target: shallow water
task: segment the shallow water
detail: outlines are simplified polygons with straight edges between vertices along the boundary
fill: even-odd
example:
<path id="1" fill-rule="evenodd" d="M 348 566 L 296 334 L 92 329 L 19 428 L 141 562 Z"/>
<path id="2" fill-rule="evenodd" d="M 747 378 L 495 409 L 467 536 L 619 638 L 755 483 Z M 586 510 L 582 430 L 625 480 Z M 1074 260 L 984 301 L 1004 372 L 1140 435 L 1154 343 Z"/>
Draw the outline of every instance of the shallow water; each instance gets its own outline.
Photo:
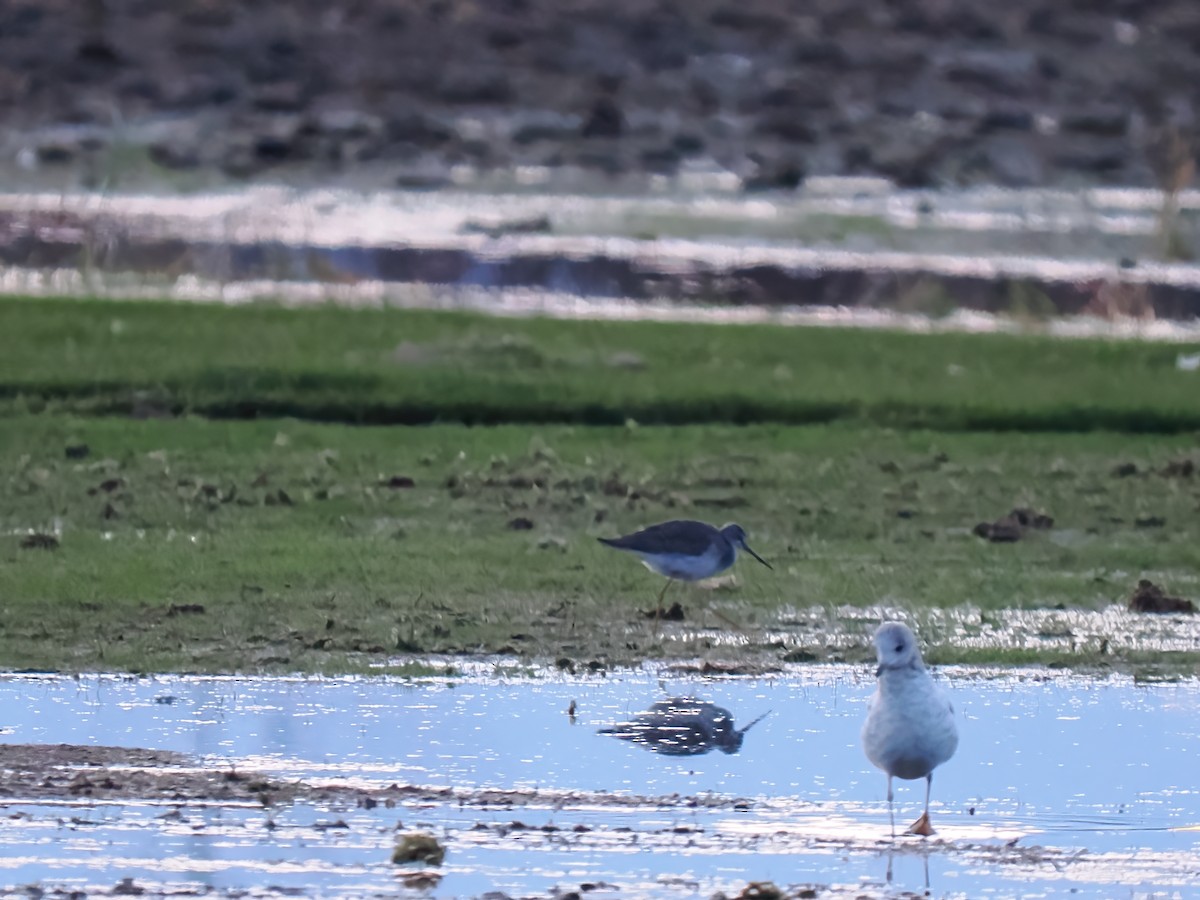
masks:
<path id="1" fill-rule="evenodd" d="M 474 896 L 493 889 L 520 895 L 601 882 L 616 886 L 600 895 L 706 896 L 719 889 L 735 893 L 749 881 L 829 885 L 876 895 L 903 890 L 925 890 L 938 897 L 1110 897 L 1185 896 L 1200 875 L 1199 832 L 1200 794 L 1193 775 L 1200 728 L 1200 681 L 1140 686 L 1125 678 L 1094 679 L 1037 672 L 1006 676 L 960 668 L 942 673 L 960 714 L 961 745 L 934 780 L 935 840 L 889 839 L 884 777 L 863 758 L 857 736 L 873 682 L 862 667 L 816 666 L 764 678 L 671 678 L 650 670 L 587 678 L 474 676 L 423 680 L 58 677 L 12 676 L 0 681 L 5 742 L 115 745 L 187 752 L 201 765 L 370 789 L 396 784 L 454 787 L 456 795 L 377 807 L 301 802 L 269 811 L 225 803 L 187 804 L 174 816 L 161 803 L 5 800 L 0 883 L 110 887 L 128 876 L 140 885 L 207 886 L 220 890 L 286 888 L 335 897 L 396 891 L 398 869 L 389 862 L 396 827 L 434 831 L 448 848 L 432 897 Z M 747 734 L 740 752 L 671 758 L 597 732 L 667 696 L 664 690 L 703 697 L 731 711 L 739 726 L 770 710 Z M 919 813 L 924 784 L 898 781 L 897 822 L 905 825 Z M 534 792 L 499 799 L 483 789 Z"/>

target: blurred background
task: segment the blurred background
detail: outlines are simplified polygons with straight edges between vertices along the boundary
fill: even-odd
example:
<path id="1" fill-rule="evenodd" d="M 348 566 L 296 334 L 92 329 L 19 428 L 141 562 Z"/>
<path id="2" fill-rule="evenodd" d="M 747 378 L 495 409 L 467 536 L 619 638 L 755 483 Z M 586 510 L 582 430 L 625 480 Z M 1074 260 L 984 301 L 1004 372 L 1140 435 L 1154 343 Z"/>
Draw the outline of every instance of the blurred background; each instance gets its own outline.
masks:
<path id="1" fill-rule="evenodd" d="M 1078 2 L 951 0 L 698 0 L 686 4 L 640 0 L 470 0 L 253 3 L 234 0 L 7 0 L 0 9 L 0 185 L 0 256 L 8 292 L 99 293 L 138 287 L 228 298 L 306 282 L 377 300 L 400 284 L 477 289 L 541 291 L 536 300 L 489 297 L 475 303 L 563 313 L 562 297 L 892 311 L 940 317 L 962 309 L 1036 319 L 1079 312 L 1107 320 L 1193 319 L 1200 311 L 1194 166 L 1200 79 L 1200 7 L 1189 0 Z"/>
<path id="2" fill-rule="evenodd" d="M 229 0 L 7 0 L 0 8 L 0 103 L 7 183 L 94 187 L 151 180 L 188 185 L 267 177 L 308 181 L 348 178 L 381 187 L 435 187 L 500 173 L 516 178 L 525 166 L 584 179 L 707 176 L 748 190 L 796 187 L 812 176 L 883 176 L 904 187 L 987 184 L 1010 186 L 1178 186 L 1189 180 L 1200 75 L 1200 7 L 1189 0 L 1016 0 L 1000 4 L 983 0 L 694 0 L 684 3 L 661 0 L 296 0 L 284 3 Z"/>

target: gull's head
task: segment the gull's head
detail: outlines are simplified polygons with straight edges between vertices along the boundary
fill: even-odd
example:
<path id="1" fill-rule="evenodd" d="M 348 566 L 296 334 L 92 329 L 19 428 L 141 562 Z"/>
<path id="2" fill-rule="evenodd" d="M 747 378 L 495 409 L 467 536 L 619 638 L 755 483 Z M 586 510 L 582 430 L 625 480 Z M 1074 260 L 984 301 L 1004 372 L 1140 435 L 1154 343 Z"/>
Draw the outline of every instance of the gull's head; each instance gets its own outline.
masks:
<path id="1" fill-rule="evenodd" d="M 752 556 L 763 565 L 770 569 L 774 568 L 762 558 L 753 550 L 749 547 L 745 530 L 740 525 L 733 523 L 723 525 L 719 532 L 735 547 L 745 551 Z"/>
<path id="2" fill-rule="evenodd" d="M 923 663 L 914 632 L 901 622 L 885 622 L 877 629 L 873 638 L 878 662 L 877 674 L 890 670 L 909 668 L 923 669 Z"/>

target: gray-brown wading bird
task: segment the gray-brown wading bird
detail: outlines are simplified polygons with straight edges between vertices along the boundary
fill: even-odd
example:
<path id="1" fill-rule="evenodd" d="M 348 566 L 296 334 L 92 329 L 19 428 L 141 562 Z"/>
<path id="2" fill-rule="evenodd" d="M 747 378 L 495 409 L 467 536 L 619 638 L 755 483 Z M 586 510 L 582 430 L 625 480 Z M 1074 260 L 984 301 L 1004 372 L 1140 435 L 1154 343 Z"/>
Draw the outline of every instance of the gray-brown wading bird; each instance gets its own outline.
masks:
<path id="1" fill-rule="evenodd" d="M 745 530 L 738 524 L 726 524 L 719 529 L 706 523 L 692 520 L 672 520 L 651 526 L 638 532 L 616 538 L 598 538 L 602 544 L 638 555 L 646 567 L 668 579 L 657 597 L 657 613 L 661 615 L 663 598 L 672 581 L 697 581 L 711 577 L 730 568 L 735 562 L 738 549 L 744 550 L 769 569 L 773 568 L 747 545 Z"/>

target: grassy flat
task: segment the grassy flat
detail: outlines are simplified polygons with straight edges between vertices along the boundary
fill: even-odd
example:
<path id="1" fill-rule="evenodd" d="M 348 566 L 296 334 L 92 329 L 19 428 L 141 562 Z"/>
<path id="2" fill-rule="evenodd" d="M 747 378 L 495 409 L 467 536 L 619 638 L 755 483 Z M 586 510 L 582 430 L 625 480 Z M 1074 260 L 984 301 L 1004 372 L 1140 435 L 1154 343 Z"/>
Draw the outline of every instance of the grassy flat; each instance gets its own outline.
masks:
<path id="1" fill-rule="evenodd" d="M 0 666 L 56 669 L 352 671 L 408 653 L 506 653 L 586 665 L 701 656 L 760 664 L 789 659 L 866 658 L 857 610 L 882 606 L 924 616 L 936 661 L 1146 662 L 1169 657 L 1120 639 L 1126 620 L 1106 620 L 1104 639 L 1054 618 L 1122 603 L 1138 577 L 1150 577 L 1185 596 L 1200 596 L 1200 481 L 1181 460 L 1200 461 L 1193 435 L 967 433 L 885 429 L 869 425 L 636 427 L 510 426 L 351 427 L 289 420 L 134 419 L 12 412 L 0 418 Z M 732 581 L 713 591 L 675 586 L 688 618 L 657 635 L 642 614 L 662 582 L 632 559 L 593 540 L 674 516 L 741 522 L 774 573 L 743 557 Z M 77 384 L 132 377 L 129 359 L 90 348 L 70 371 L 44 359 L 39 370 Z M 1028 531 L 1016 543 L 989 543 L 970 532 L 1018 505 L 1052 515 L 1054 528 Z M 1015 613 L 1046 616 L 1003 648 L 974 640 Z M 88 308 L 87 317 L 126 321 L 135 335 L 150 307 Z M 164 352 L 141 362 L 149 371 L 187 368 Z M 57 548 L 28 546 L 30 530 L 57 537 Z M 204 310 L 197 323 L 224 320 L 229 311 Z M 494 327 L 536 332 L 541 323 L 502 323 Z M 717 614 L 745 626 L 731 636 Z M 277 347 L 297 368 L 304 353 Z M 6 379 L 20 373 L 5 356 Z M 233 364 L 226 350 L 213 365 Z"/>
<path id="2" fill-rule="evenodd" d="M 932 430 L 1083 431 L 1094 429 L 1169 434 L 1200 430 L 1200 395 L 1195 374 L 1175 369 L 1178 346 L 997 335 L 918 335 L 853 330 L 509 319 L 430 311 L 203 307 L 199 305 L 0 299 L 0 411 L 44 410 L 90 414 L 195 414 L 215 418 L 291 417 L 348 423 L 423 424 L 434 422 L 561 424 L 818 423 L 840 421 Z"/>

